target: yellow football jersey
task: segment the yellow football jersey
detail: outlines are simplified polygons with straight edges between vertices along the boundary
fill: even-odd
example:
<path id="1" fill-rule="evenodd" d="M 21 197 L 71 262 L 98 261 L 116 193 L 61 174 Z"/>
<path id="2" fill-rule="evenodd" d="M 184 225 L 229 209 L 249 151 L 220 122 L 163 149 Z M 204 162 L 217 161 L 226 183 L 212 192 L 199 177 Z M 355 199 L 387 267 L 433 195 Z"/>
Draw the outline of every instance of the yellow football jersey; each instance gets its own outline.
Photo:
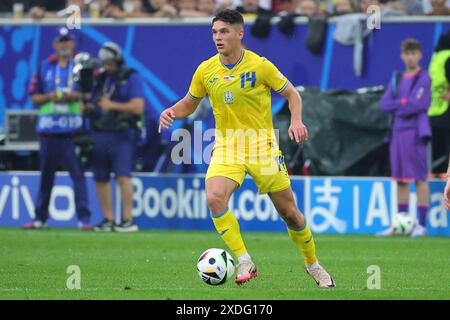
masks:
<path id="1" fill-rule="evenodd" d="M 245 136 L 245 149 L 247 153 L 253 147 L 259 152 L 263 149 L 272 148 L 279 149 L 274 133 L 271 106 L 271 89 L 281 93 L 288 85 L 288 79 L 268 60 L 248 50 L 242 50 L 241 56 L 238 62 L 230 69 L 221 62 L 218 54 L 200 64 L 193 76 L 189 91 L 189 95 L 195 99 L 200 99 L 208 95 L 212 106 L 216 124 L 216 142 L 213 150 L 223 147 L 235 149 L 241 147 L 239 137 Z"/>

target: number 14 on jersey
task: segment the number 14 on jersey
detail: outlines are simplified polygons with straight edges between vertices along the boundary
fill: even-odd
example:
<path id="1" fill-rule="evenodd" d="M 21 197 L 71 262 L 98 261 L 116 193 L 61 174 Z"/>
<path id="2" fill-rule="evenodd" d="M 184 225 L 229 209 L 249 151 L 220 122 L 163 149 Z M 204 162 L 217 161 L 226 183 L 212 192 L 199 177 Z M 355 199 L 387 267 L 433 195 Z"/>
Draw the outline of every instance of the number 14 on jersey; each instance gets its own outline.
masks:
<path id="1" fill-rule="evenodd" d="M 241 88 L 245 88 L 246 82 L 250 82 L 251 83 L 251 87 L 255 87 L 256 79 L 256 73 L 254 72 L 245 72 L 240 75 L 241 81 Z"/>

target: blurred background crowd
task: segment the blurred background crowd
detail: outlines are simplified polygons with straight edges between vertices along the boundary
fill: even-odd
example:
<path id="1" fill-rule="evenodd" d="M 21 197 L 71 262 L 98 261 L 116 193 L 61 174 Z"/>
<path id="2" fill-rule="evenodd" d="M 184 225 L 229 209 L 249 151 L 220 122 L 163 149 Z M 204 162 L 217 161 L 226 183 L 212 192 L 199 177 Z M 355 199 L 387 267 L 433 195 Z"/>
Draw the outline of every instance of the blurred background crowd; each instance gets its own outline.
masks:
<path id="1" fill-rule="evenodd" d="M 0 13 L 3 18 L 13 17 L 20 18 L 28 17 L 33 19 L 52 18 L 60 17 L 65 15 L 65 8 L 71 5 L 77 5 L 80 9 L 81 16 L 87 18 L 113 18 L 117 19 L 130 18 L 171 18 L 204 17 L 214 16 L 216 12 L 226 8 L 236 9 L 247 16 L 253 16 L 265 14 L 273 16 L 290 14 L 296 16 L 315 16 L 328 17 L 361 12 L 366 14 L 369 6 L 374 5 L 379 7 L 382 14 L 390 16 L 445 16 L 450 15 L 450 0 L 50 0 L 1 0 L 0 5 Z"/>

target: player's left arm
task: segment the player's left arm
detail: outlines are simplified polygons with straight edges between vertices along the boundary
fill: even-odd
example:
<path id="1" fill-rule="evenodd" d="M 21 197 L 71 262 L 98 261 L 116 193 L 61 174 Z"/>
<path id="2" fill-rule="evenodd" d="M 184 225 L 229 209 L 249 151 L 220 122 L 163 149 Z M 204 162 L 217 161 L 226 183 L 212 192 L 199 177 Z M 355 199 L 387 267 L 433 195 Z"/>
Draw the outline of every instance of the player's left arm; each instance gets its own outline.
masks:
<path id="1" fill-rule="evenodd" d="M 266 85 L 282 95 L 282 96 L 288 100 L 290 112 L 291 112 L 291 122 L 288 131 L 290 139 L 298 144 L 302 143 L 308 139 L 308 131 L 302 120 L 302 100 L 299 93 L 284 75 L 270 61 L 263 57 L 262 63 L 260 65 L 259 74 Z"/>
<path id="2" fill-rule="evenodd" d="M 288 100 L 291 117 L 291 121 L 290 126 L 288 132 L 290 139 L 294 141 L 298 144 L 304 143 L 308 138 L 308 132 L 307 127 L 303 124 L 302 117 L 302 100 L 300 94 L 289 81 L 287 86 L 280 94 Z"/>

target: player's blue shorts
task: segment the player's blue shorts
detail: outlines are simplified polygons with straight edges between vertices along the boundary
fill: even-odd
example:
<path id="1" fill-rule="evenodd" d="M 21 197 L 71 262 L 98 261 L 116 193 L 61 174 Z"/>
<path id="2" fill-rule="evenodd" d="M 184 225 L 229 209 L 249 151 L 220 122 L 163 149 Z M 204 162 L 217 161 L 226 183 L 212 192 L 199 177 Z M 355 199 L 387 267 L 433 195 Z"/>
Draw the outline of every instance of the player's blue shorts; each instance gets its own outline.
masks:
<path id="1" fill-rule="evenodd" d="M 112 172 L 116 177 L 123 176 L 130 177 L 134 168 L 135 156 L 135 148 L 137 131 L 132 130 L 128 130 L 128 132 L 121 132 L 117 133 L 113 132 L 95 132 L 93 136 L 95 140 L 92 158 L 92 167 L 95 181 L 108 181 Z"/>

